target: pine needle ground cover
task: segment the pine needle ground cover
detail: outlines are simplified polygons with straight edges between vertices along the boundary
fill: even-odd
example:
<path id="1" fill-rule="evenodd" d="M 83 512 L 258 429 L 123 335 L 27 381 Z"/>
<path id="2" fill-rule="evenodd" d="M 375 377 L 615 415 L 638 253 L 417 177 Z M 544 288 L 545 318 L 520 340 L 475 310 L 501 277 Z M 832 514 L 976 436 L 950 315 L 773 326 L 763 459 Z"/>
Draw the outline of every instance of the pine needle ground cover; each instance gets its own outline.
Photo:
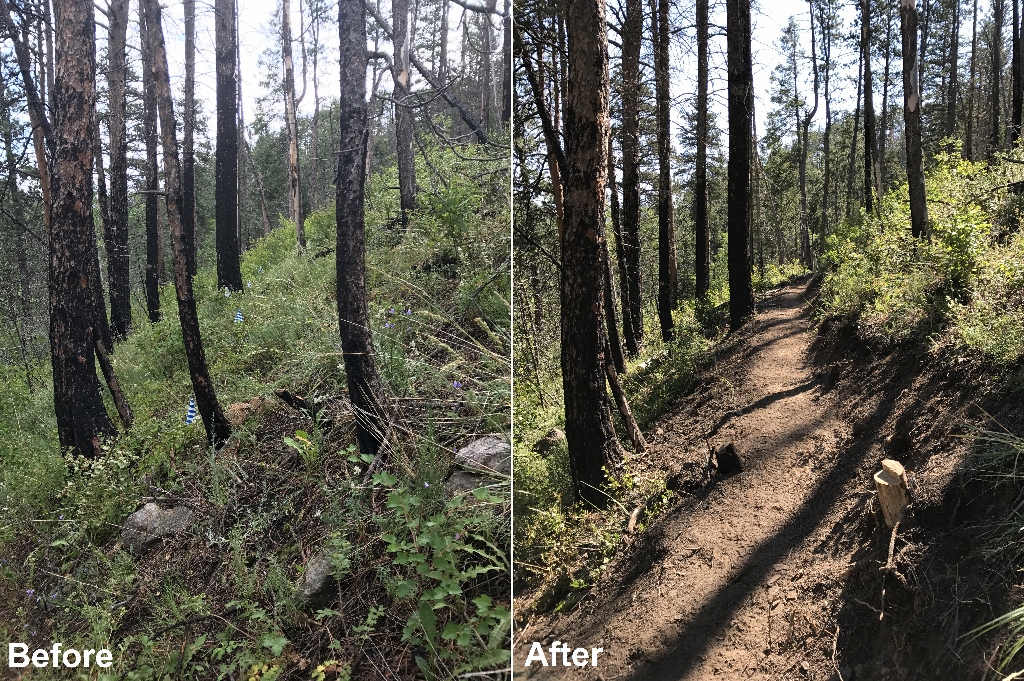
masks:
<path id="1" fill-rule="evenodd" d="M 47 363 L 2 367 L 0 423 L 0 636 L 39 648 L 54 640 L 78 649 L 104 647 L 114 651 L 114 667 L 90 670 L 93 679 L 329 679 L 445 677 L 507 667 L 510 599 L 510 495 L 508 479 L 483 479 L 479 487 L 456 494 L 446 482 L 457 449 L 486 433 L 508 437 L 510 396 L 510 300 L 507 160 L 462 159 L 454 152 L 430 148 L 421 179 L 422 201 L 408 233 L 396 227 L 397 193 L 386 171 L 372 177 L 367 192 L 368 285 L 375 346 L 395 416 L 386 469 L 364 482 L 367 459 L 356 450 L 342 364 L 335 299 L 333 210 L 317 211 L 306 220 L 307 249 L 296 250 L 293 227 L 283 223 L 242 256 L 243 291 L 218 290 L 213 269 L 201 269 L 195 280 L 203 339 L 218 395 L 234 425 L 234 436 L 220 452 L 208 447 L 201 424 L 185 424 L 191 389 L 171 287 L 162 289 L 164 319 L 154 325 L 141 320 L 113 354 L 114 368 L 136 415 L 135 427 L 104 444 L 105 457 L 91 461 L 64 457 L 57 447 Z M 128 552 L 120 537 L 125 518 L 146 502 L 193 511 L 187 531 L 164 539 L 141 557 Z M 312 601 L 301 594 L 307 571 L 318 559 L 328 574 L 329 589 Z M 274 389 L 301 394 L 319 407 L 315 416 L 283 404 Z M 33 670 L 33 678 L 61 678 L 57 670 Z"/>

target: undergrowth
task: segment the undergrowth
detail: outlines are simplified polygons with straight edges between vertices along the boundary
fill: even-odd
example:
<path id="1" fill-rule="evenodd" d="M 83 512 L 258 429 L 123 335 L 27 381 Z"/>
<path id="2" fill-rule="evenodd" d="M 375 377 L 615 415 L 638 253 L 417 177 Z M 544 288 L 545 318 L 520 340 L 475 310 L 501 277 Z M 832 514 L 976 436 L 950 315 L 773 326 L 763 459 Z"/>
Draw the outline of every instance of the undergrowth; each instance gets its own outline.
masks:
<path id="1" fill-rule="evenodd" d="M 938 155 L 926 178 L 930 225 L 927 238 L 916 239 L 911 236 L 907 185 L 886 194 L 877 211 L 843 223 L 828 240 L 817 314 L 836 328 L 855 328 L 859 338 L 871 347 L 885 350 L 897 347 L 952 367 L 951 372 L 976 372 L 994 377 L 1006 396 L 1019 395 L 1024 357 L 1024 234 L 1021 229 L 1024 148 L 1019 147 L 992 163 L 964 161 L 957 148 Z M 1011 432 L 973 432 L 975 455 L 967 466 L 967 474 L 985 484 L 985 496 L 1006 501 L 1006 515 L 987 518 L 974 529 L 979 539 L 974 550 L 994 574 L 1013 574 L 1024 565 L 1020 536 L 1024 505 L 1020 484 L 1024 440 Z M 1018 607 L 965 634 L 962 643 L 993 632 L 1001 643 L 993 664 L 1002 673 L 1020 665 L 1018 652 L 1024 648 L 1024 610 Z"/>
<path id="2" fill-rule="evenodd" d="M 234 425 L 234 437 L 219 453 L 208 448 L 201 424 L 184 424 L 191 388 L 171 287 L 161 289 L 163 320 L 152 325 L 137 307 L 133 332 L 113 353 L 114 368 L 136 416 L 135 427 L 104 445 L 105 457 L 92 461 L 65 458 L 57 444 L 49 379 L 30 390 L 24 372 L 11 365 L 0 369 L 0 588 L 0 636 L 37 648 L 58 640 L 66 647 L 112 649 L 116 663 L 105 679 L 375 679 L 383 669 L 396 678 L 440 678 L 507 667 L 510 618 L 510 491 L 507 479 L 482 480 L 480 488 L 457 495 L 446 482 L 456 449 L 484 433 L 509 433 L 511 324 L 506 161 L 463 160 L 452 152 L 429 148 L 430 168 L 421 168 L 420 186 L 434 190 L 414 216 L 409 235 L 396 227 L 397 193 L 386 172 L 372 177 L 367 190 L 367 278 L 378 365 L 396 416 L 387 469 L 364 485 L 365 458 L 356 450 L 340 348 L 335 297 L 333 209 L 317 210 L 306 220 L 307 250 L 296 251 L 292 226 L 284 223 L 243 254 L 243 291 L 217 290 L 215 271 L 202 269 L 195 278 L 200 326 L 218 398 Z M 124 518 L 145 502 L 193 509 L 190 528 L 137 558 L 119 543 Z M 318 555 L 328 561 L 333 585 L 322 603 L 307 602 L 299 595 L 304 573 Z M 285 406 L 274 397 L 275 388 L 288 388 L 323 406 L 326 422 Z M 45 376 L 49 362 L 38 357 L 34 376 Z"/>

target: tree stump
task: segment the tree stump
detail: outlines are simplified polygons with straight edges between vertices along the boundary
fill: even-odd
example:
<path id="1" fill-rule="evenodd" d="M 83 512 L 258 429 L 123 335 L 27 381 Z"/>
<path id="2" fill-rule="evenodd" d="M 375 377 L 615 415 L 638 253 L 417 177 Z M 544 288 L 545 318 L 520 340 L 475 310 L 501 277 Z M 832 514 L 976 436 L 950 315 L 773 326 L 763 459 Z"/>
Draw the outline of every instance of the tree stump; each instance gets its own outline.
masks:
<path id="1" fill-rule="evenodd" d="M 880 507 L 885 521 L 888 527 L 892 528 L 903 519 L 906 508 L 910 501 L 907 476 L 904 467 L 897 461 L 885 458 L 882 462 L 882 470 L 876 473 L 874 477 Z"/>
<path id="2" fill-rule="evenodd" d="M 716 450 L 717 470 L 718 474 L 724 477 L 734 475 L 742 472 L 744 468 L 742 459 L 737 451 L 733 442 L 729 443 Z"/>

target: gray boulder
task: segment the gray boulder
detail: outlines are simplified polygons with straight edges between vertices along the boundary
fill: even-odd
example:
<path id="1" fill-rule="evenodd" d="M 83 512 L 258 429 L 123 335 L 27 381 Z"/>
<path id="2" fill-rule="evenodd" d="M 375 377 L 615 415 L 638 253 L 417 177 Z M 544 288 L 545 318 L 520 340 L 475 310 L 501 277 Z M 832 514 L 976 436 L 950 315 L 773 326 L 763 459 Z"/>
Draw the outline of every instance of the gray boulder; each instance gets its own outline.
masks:
<path id="1" fill-rule="evenodd" d="M 544 456 L 562 444 L 566 439 L 565 433 L 561 430 L 557 428 L 551 428 L 544 437 L 537 441 L 532 448 L 534 452 Z"/>
<path id="2" fill-rule="evenodd" d="M 322 551 L 317 553 L 310 559 L 302 576 L 298 589 L 301 600 L 310 605 L 318 605 L 327 601 L 332 594 L 336 581 L 327 555 Z"/>
<path id="3" fill-rule="evenodd" d="M 161 509 L 157 504 L 150 502 L 129 516 L 122 529 L 121 542 L 132 554 L 139 556 L 144 555 L 158 539 L 175 535 L 184 531 L 191 525 L 194 515 L 192 510 L 183 506 L 174 507 L 169 509 Z"/>
<path id="4" fill-rule="evenodd" d="M 511 446 L 505 438 L 498 436 L 485 436 L 474 441 L 459 450 L 455 456 L 455 469 L 448 481 L 448 485 L 453 493 L 470 491 L 491 482 L 496 478 L 511 476 Z"/>

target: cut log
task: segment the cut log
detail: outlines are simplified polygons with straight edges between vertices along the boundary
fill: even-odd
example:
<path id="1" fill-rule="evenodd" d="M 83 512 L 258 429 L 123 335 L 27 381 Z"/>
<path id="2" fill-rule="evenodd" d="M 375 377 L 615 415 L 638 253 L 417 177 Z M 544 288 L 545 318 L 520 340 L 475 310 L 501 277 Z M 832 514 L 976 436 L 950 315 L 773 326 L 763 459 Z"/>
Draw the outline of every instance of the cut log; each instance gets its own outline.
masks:
<path id="1" fill-rule="evenodd" d="M 885 458 L 882 462 L 882 470 L 876 473 L 874 477 L 879 503 L 885 522 L 890 529 L 903 519 L 907 507 L 910 501 L 907 476 L 904 467 L 897 461 Z"/>

